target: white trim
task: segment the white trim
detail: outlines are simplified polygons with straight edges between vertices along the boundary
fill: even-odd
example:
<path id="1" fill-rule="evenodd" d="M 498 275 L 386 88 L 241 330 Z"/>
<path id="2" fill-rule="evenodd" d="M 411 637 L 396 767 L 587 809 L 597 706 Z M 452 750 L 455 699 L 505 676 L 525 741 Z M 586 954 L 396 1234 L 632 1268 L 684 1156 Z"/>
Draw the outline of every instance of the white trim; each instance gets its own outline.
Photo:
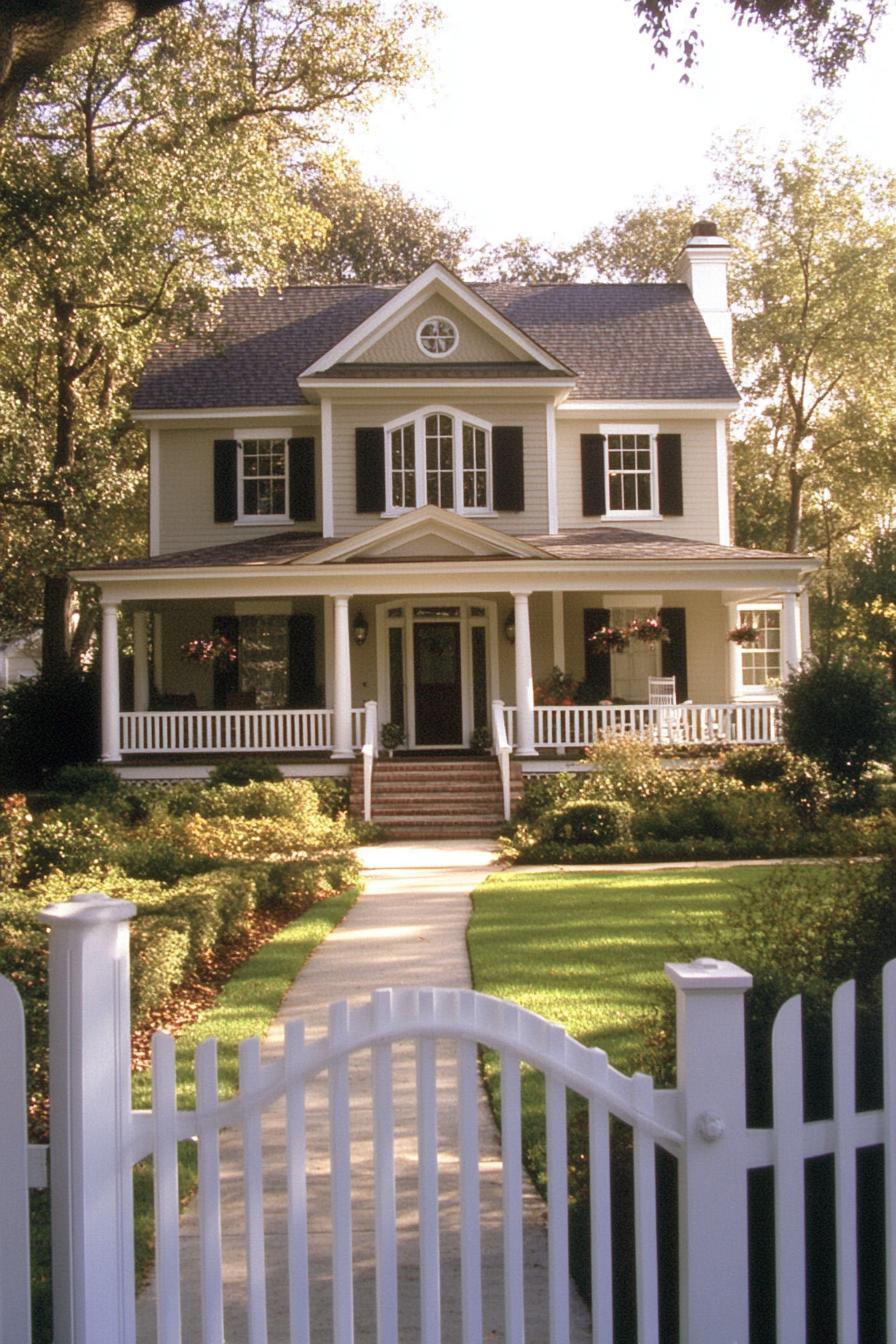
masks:
<path id="1" fill-rule="evenodd" d="M 721 418 L 716 421 L 716 459 L 719 531 L 719 543 L 726 545 L 731 544 L 731 526 L 729 496 L 729 458 L 726 420 Z"/>
<path id="2" fill-rule="evenodd" d="M 414 510 L 404 510 L 386 520 L 338 541 L 307 556 L 303 564 L 314 567 L 336 560 L 345 560 L 391 538 L 397 538 L 406 532 L 409 536 L 422 529 L 422 524 L 431 523 L 439 534 L 462 545 L 465 540 L 481 541 L 513 558 L 549 559 L 546 553 L 538 547 L 509 533 L 498 532 L 480 522 L 475 515 L 457 513 L 428 504 Z M 445 558 L 445 568 L 450 567 L 450 557 Z"/>
<path id="3" fill-rule="evenodd" d="M 333 446 L 332 400 L 322 396 L 320 404 L 321 448 L 321 507 L 322 537 L 327 538 L 335 536 L 334 515 Z"/>
<path id="4" fill-rule="evenodd" d="M 386 506 L 381 516 L 385 518 L 400 516 L 410 511 L 409 506 L 397 506 L 390 503 L 392 494 L 391 435 L 409 425 L 414 427 L 415 510 L 427 506 L 426 419 L 432 415 L 446 415 L 452 420 L 452 476 L 454 503 L 448 512 L 467 517 L 496 516 L 493 506 L 492 427 L 490 422 L 446 404 L 432 404 L 393 419 L 384 425 L 384 463 Z M 463 505 L 463 429 L 466 424 L 483 431 L 486 436 L 486 502 L 484 506 L 467 507 Z"/>
<path id="5" fill-rule="evenodd" d="M 397 390 L 413 389 L 419 392 L 423 386 L 429 389 L 457 391 L 459 382 L 457 378 L 446 377 L 444 381 L 430 378 L 357 378 L 348 376 L 339 378 L 327 377 L 302 379 L 302 386 L 313 389 L 363 390 L 367 394 L 378 393 L 383 394 Z M 529 389 L 545 389 L 570 388 L 575 385 L 575 379 L 564 374 L 551 378 L 463 378 L 462 385 L 464 390 L 498 389 L 513 392 L 519 395 Z"/>
<path id="6" fill-rule="evenodd" d="M 234 521 L 235 526 L 255 526 L 276 525 L 281 527 L 292 522 L 289 512 L 290 479 L 289 472 L 289 441 L 292 436 L 292 426 L 280 432 L 267 427 L 262 429 L 246 426 L 241 429 L 233 428 L 232 435 L 237 444 L 237 517 Z M 282 441 L 284 448 L 284 499 L 285 509 L 283 513 L 250 514 L 244 513 L 245 491 L 245 478 L 243 470 L 243 439 L 254 439 L 271 442 Z"/>
<path id="7" fill-rule="evenodd" d="M 460 338 L 459 331 L 455 322 L 441 314 L 433 314 L 423 319 L 419 324 L 416 330 L 415 337 L 417 345 L 421 352 L 429 358 L 436 359 L 444 359 L 451 355 L 458 347 Z M 422 336 L 423 330 L 429 323 L 443 323 L 450 328 L 453 339 L 452 344 L 444 350 L 431 350 L 424 346 Z"/>
<path id="8" fill-rule="evenodd" d="M 152 427 L 149 432 L 149 552 L 152 557 L 161 553 L 161 485 L 160 476 L 161 462 L 159 429 Z"/>
<path id="9" fill-rule="evenodd" d="M 603 518 L 618 521 L 660 521 L 663 516 L 659 511 L 658 437 L 659 424 L 617 422 L 613 423 L 600 423 L 598 429 L 605 441 L 603 456 L 605 507 Z M 650 487 L 651 505 L 649 509 L 613 509 L 611 505 L 610 474 L 610 448 L 609 439 L 611 435 L 621 436 L 626 434 L 649 436 L 650 470 Z"/>
<path id="10" fill-rule="evenodd" d="M 546 409 L 546 461 L 547 481 L 548 535 L 555 535 L 559 532 L 557 447 L 556 426 L 556 408 L 553 402 L 548 402 Z"/>
<path id="11" fill-rule="evenodd" d="M 213 407 L 198 409 L 141 410 L 137 409 L 131 411 L 131 418 L 137 423 L 167 422 L 186 421 L 217 420 L 231 424 L 238 419 L 256 418 L 260 415 L 275 418 L 288 417 L 291 421 L 298 417 L 311 417 L 317 419 L 318 409 L 316 405 L 303 404 L 243 407 Z"/>
<path id="12" fill-rule="evenodd" d="M 609 400 L 577 400 L 569 398 L 557 409 L 561 418 L 572 418 L 590 416 L 594 414 L 611 414 L 628 416 L 639 414 L 658 415 L 664 417 L 673 415 L 677 418 L 717 418 L 720 414 L 729 415 L 740 409 L 740 399 L 721 399 L 708 401 L 667 400 L 649 400 L 625 402 Z"/>
<path id="13" fill-rule="evenodd" d="M 526 352 L 532 359 L 548 368 L 566 372 L 565 368 L 551 355 L 438 262 L 433 262 L 430 266 L 320 357 L 299 374 L 300 381 L 343 361 L 346 356 L 364 351 L 364 341 L 383 330 L 388 322 L 420 302 L 427 290 L 446 290 L 462 307 L 466 307 L 504 337 L 503 345 L 509 343 Z"/>

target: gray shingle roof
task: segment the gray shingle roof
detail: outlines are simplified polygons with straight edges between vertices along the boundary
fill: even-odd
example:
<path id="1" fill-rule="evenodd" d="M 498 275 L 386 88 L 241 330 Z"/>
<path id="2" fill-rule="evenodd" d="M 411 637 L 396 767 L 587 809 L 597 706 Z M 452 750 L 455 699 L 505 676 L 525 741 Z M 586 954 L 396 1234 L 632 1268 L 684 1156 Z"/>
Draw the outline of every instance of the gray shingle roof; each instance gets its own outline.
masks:
<path id="1" fill-rule="evenodd" d="M 628 528 L 598 527 L 586 529 L 571 529 L 555 534 L 527 535 L 521 539 L 541 549 L 550 557 L 575 562 L 645 561 L 668 564 L 678 561 L 755 561 L 806 560 L 805 556 L 789 553 L 730 546 L 665 536 Z M 333 543 L 332 539 L 324 540 L 320 535 L 283 531 L 267 536 L 137 560 L 129 560 L 98 567 L 102 572 L 119 571 L 243 567 L 290 565 Z M 507 561 L 515 558 L 503 552 L 492 557 L 452 555 L 451 563 L 467 559 L 472 563 L 494 559 Z M 380 557 L 353 556 L 349 563 L 395 563 L 395 556 L 387 555 Z M 404 562 L 411 564 L 445 562 L 443 557 L 405 557 Z M 521 563 L 532 563 L 531 557 L 517 557 Z"/>
<path id="2" fill-rule="evenodd" d="M 578 375 L 573 399 L 628 400 L 713 400 L 736 398 L 737 392 L 686 286 L 674 284 L 587 284 L 535 285 L 483 284 L 471 288 Z M 398 292 L 399 286 L 332 285 L 290 288 L 259 295 L 255 290 L 237 289 L 225 296 L 219 324 L 211 331 L 176 344 L 162 343 L 149 361 L 133 400 L 137 410 L 294 405 L 306 400 L 295 384 L 298 375 Z M 453 376 L 451 363 L 438 364 L 439 377 Z M 457 365 L 456 377 L 470 378 L 469 365 Z"/>

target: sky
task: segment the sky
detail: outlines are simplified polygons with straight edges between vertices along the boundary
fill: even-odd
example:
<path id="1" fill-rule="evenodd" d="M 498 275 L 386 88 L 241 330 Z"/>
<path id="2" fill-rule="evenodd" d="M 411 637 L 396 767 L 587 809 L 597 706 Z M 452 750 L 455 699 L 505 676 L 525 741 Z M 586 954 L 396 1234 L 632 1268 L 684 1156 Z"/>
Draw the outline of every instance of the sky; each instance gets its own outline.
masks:
<path id="1" fill-rule="evenodd" d="M 497 242 L 521 235 L 552 245 L 569 245 L 622 210 L 651 195 L 676 197 L 686 190 L 708 201 L 710 172 L 707 153 L 714 139 L 746 126 L 767 138 L 770 147 L 798 134 L 800 110 L 825 97 L 784 38 L 736 26 L 721 0 L 704 0 L 699 13 L 705 44 L 692 84 L 684 85 L 674 60 L 655 64 L 650 40 L 639 32 L 633 5 L 622 0 L 438 0 L 444 19 L 424 40 L 431 70 L 412 90 L 375 108 L 367 125 L 345 136 L 347 149 L 371 178 L 399 183 L 405 192 L 440 207 L 472 228 L 476 243 Z M 866 60 L 851 71 L 834 94 L 837 129 L 856 153 L 896 172 L 896 4 Z"/>

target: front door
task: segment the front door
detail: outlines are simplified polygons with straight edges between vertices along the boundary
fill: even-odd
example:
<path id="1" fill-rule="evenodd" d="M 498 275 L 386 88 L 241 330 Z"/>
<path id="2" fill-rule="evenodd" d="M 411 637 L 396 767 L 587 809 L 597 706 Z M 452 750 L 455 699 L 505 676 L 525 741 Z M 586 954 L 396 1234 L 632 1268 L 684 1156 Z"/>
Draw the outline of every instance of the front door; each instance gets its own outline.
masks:
<path id="1" fill-rule="evenodd" d="M 459 745 L 463 739 L 460 639 L 460 624 L 456 622 L 416 622 L 413 627 L 414 639 L 415 740 L 418 746 L 435 745 Z"/>

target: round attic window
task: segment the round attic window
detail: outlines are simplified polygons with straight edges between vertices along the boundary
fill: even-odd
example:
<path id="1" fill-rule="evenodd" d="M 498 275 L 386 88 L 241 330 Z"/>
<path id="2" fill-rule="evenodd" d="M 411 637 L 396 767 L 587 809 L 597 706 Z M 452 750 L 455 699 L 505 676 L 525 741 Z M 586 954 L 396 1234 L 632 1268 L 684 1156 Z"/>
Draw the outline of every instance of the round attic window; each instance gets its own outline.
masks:
<path id="1" fill-rule="evenodd" d="M 417 342 L 420 349 L 426 354 L 432 357 L 444 357 L 450 354 L 456 349 L 458 342 L 458 331 L 453 322 L 446 318 L 435 316 L 424 320 L 417 329 Z"/>

